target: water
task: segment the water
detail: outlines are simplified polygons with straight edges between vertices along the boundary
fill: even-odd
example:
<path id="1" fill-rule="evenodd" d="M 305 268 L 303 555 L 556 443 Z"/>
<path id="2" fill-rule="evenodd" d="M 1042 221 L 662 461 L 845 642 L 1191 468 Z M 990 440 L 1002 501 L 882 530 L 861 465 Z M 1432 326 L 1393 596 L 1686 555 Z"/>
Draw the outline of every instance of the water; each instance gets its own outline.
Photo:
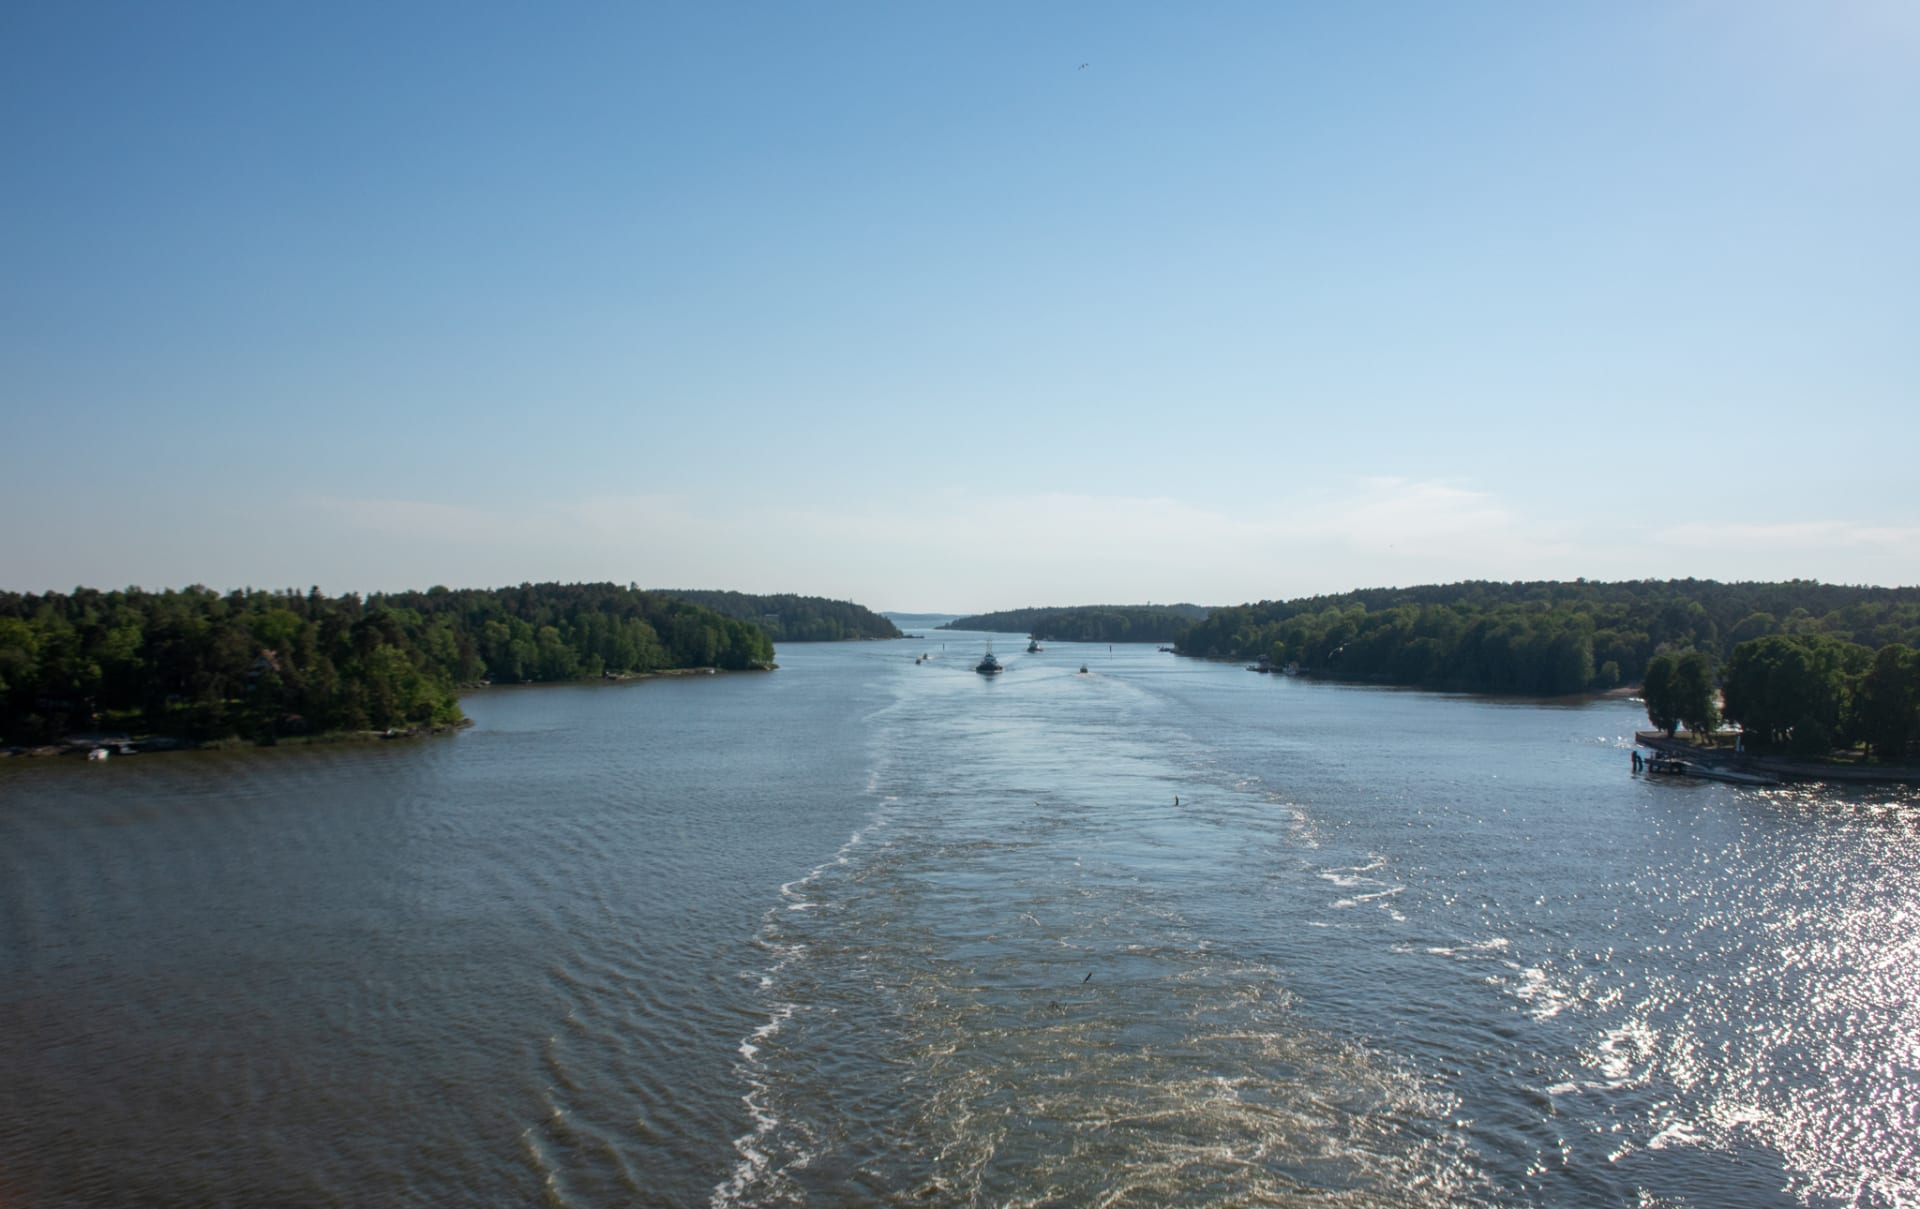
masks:
<path id="1" fill-rule="evenodd" d="M 972 673 L 979 637 L 933 633 L 926 640 L 784 648 L 777 674 L 495 691 L 467 699 L 477 726 L 449 741 L 0 765 L 0 1206 L 484 1204 L 621 1205 L 1920 1205 L 1920 838 L 1913 794 L 1643 782 L 1627 774 L 1633 703 L 1510 704 L 1300 682 L 1128 647 L 1057 644 L 991 680 Z"/>

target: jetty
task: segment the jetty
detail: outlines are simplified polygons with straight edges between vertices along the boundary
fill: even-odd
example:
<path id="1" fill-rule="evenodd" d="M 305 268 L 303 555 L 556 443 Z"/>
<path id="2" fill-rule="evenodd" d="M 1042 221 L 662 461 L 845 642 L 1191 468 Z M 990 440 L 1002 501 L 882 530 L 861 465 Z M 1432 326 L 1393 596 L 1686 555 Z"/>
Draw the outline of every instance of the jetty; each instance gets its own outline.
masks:
<path id="1" fill-rule="evenodd" d="M 1662 730 L 1635 731 L 1635 743 L 1663 755 L 1680 759 L 1701 768 L 1784 780 L 1920 785 L 1920 766 L 1911 763 L 1861 764 L 1779 755 L 1756 755 L 1713 744 L 1711 740 L 1727 738 L 1724 734 L 1709 737 L 1709 743 L 1702 744 L 1697 736 L 1680 729 L 1670 736 Z"/>

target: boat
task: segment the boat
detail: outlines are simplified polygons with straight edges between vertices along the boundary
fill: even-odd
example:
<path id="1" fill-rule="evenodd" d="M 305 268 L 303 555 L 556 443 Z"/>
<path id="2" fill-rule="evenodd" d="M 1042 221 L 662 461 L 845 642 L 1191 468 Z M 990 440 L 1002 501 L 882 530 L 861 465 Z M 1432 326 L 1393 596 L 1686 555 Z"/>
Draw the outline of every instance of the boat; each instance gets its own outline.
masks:
<path id="1" fill-rule="evenodd" d="M 1038 643 L 1037 638 L 1030 638 L 1029 644 L 1027 645 L 1026 652 L 1030 654 L 1042 653 L 1043 649 Z"/>
<path id="2" fill-rule="evenodd" d="M 1002 672 L 1003 668 L 993 653 L 989 642 L 987 650 L 981 661 L 975 666 L 975 671 L 983 675 L 996 675 Z"/>
<path id="3" fill-rule="evenodd" d="M 1082 664 L 1079 670 L 1080 674 L 1087 674 L 1088 670 L 1088 665 Z"/>
<path id="4" fill-rule="evenodd" d="M 1696 767 L 1695 775 L 1708 779 L 1737 785 L 1756 786 L 1776 786 L 1783 783 L 1781 778 L 1771 774 L 1708 766 Z"/>
<path id="5" fill-rule="evenodd" d="M 1689 777 L 1745 786 L 1770 786 L 1782 784 L 1778 777 L 1765 773 L 1744 771 L 1707 764 L 1701 764 L 1666 755 L 1655 755 L 1645 760 L 1644 769 L 1650 775 Z"/>

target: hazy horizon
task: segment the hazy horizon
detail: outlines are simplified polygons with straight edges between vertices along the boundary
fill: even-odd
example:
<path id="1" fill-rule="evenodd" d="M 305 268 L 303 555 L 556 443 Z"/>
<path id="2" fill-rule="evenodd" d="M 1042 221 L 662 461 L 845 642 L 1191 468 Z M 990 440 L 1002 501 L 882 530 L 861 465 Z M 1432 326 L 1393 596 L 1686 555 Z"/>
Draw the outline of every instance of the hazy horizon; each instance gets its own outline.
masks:
<path id="1" fill-rule="evenodd" d="M 10 182 L 0 199 L 1 588 L 319 586 L 332 593 L 562 580 L 689 584 L 990 611 L 1046 601 L 1254 600 L 1463 579 L 1796 579 L 1902 585 L 1920 568 L 1920 506 L 1910 468 L 1920 425 L 1920 155 L 1920 45 L 1920 7 L 1881 0 L 1817 7 L 1764 0 L 1737 5 L 1054 6 L 530 9 L 496 4 L 310 8 L 13 6 L 0 16 L 0 138 Z"/>

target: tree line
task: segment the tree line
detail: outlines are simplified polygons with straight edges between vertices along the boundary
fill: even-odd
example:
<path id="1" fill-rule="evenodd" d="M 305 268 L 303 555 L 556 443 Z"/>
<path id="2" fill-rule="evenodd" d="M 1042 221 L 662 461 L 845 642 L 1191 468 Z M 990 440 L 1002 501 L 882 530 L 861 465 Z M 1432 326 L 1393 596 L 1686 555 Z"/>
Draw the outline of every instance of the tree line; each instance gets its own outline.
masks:
<path id="1" fill-rule="evenodd" d="M 1740 727 L 1743 746 L 1757 752 L 1782 751 L 1797 755 L 1823 757 L 1837 749 L 1861 748 L 1871 758 L 1902 761 L 1920 735 L 1920 653 L 1905 643 L 1890 643 L 1877 650 L 1824 633 L 1771 635 L 1736 644 L 1722 669 L 1703 651 L 1656 655 L 1649 664 L 1642 689 L 1650 721 L 1670 733 L 1680 724 L 1696 735 L 1709 735 L 1723 719 Z"/>
<path id="2" fill-rule="evenodd" d="M 490 681 L 546 681 L 696 667 L 744 669 L 771 665 L 773 646 L 762 628 L 668 596 L 605 584 L 525 584 L 512 588 L 330 596 L 320 592 L 204 589 L 0 593 L 0 737 L 30 743 L 78 730 L 110 727 L 200 739 L 234 736 L 266 742 L 286 735 L 415 727 L 460 721 L 457 688 Z"/>
<path id="3" fill-rule="evenodd" d="M 729 617 L 758 624 L 775 643 L 897 638 L 903 635 L 890 619 L 852 602 L 789 594 L 757 595 L 731 591 L 662 589 L 663 594 L 694 603 Z"/>
<path id="4" fill-rule="evenodd" d="M 1853 587 L 1798 580 L 1781 583 L 1731 583 L 1691 579 L 1617 582 L 1477 582 L 1365 591 L 1219 608 L 1184 632 L 1176 645 L 1183 654 L 1270 660 L 1276 667 L 1297 663 L 1303 671 L 1359 680 L 1458 691 L 1521 695 L 1559 695 L 1611 688 L 1640 680 L 1656 656 L 1698 651 L 1716 669 L 1738 644 L 1765 637 L 1826 638 L 1872 650 L 1893 644 L 1920 645 L 1920 589 Z"/>
<path id="5" fill-rule="evenodd" d="M 1191 604 L 1165 605 L 1103 605 L 1017 609 L 958 618 L 938 628 L 998 632 L 1025 632 L 1040 640 L 1100 642 L 1172 642 L 1198 620 L 1208 616 L 1207 608 Z"/>

